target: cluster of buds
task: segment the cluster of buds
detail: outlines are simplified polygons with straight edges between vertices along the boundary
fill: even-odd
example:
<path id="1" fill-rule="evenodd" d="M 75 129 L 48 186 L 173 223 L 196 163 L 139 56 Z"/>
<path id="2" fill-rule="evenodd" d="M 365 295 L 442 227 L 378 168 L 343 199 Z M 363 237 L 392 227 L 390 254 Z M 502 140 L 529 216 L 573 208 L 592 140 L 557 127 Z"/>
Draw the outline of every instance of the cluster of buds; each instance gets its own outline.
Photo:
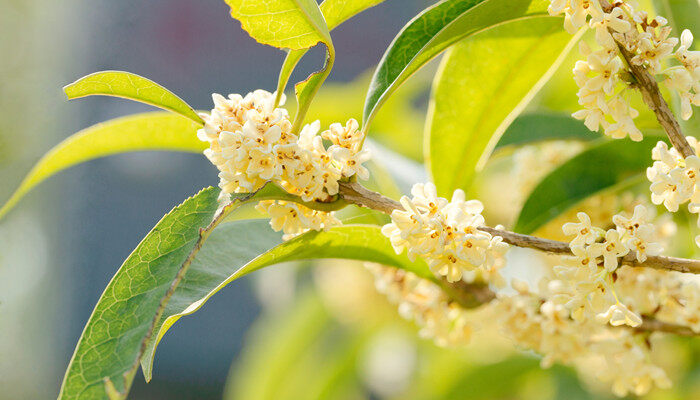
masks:
<path id="1" fill-rule="evenodd" d="M 498 284 L 500 276 L 497 271 L 504 265 L 504 255 L 508 248 L 500 236 L 493 236 L 477 229 L 485 224 L 482 214 L 483 206 L 478 200 L 465 201 L 465 193 L 459 189 L 454 192 L 451 201 L 437 196 L 436 187 L 431 183 L 413 185 L 411 192 L 413 197 L 403 196 L 400 201 L 403 209 L 394 210 L 391 215 L 392 222 L 382 227 L 382 233 L 389 238 L 396 253 L 400 254 L 405 250 L 412 261 L 418 256 L 426 260 L 431 269 L 435 274 L 446 277 L 448 281 L 453 282 L 461 280 L 474 281 L 477 270 L 489 276 L 493 283 Z"/>
<path id="2" fill-rule="evenodd" d="M 227 98 L 216 94 L 212 96 L 216 107 L 210 113 L 201 115 L 206 124 L 198 133 L 199 139 L 211 145 L 203 154 L 219 169 L 220 186 L 225 193 L 253 192 L 269 181 L 275 182 L 289 192 L 299 196 L 305 201 L 327 201 L 338 192 L 338 181 L 344 177 L 348 178 L 355 175 L 363 179 L 368 178 L 369 172 L 361 164 L 369 159 L 369 151 L 360 149 L 364 137 L 355 120 L 349 120 L 345 127 L 334 123 L 330 129 L 319 135 L 320 125 L 318 121 L 305 126 L 297 136 L 293 131 L 286 109 L 274 107 L 275 95 L 260 89 L 243 97 L 234 93 Z M 323 137 L 334 143 L 327 149 L 323 143 Z"/>
<path id="3" fill-rule="evenodd" d="M 554 301 L 564 305 L 569 312 L 572 319 L 579 321 L 595 318 L 598 322 L 609 323 L 614 326 L 625 325 L 635 327 L 641 324 L 641 317 L 632 311 L 618 299 L 613 282 L 621 259 L 633 250 L 638 261 L 644 262 L 648 255 L 659 255 L 663 247 L 658 242 L 655 226 L 651 222 L 651 216 L 646 206 L 638 205 L 631 216 L 620 214 L 613 216 L 614 229 L 605 230 L 592 226 L 589 215 L 578 212 L 579 223 L 565 223 L 563 230 L 565 234 L 574 236 L 570 243 L 574 257 L 570 265 L 561 265 L 554 268 L 556 279 L 550 282 L 550 290 L 556 293 Z"/>
<path id="4" fill-rule="evenodd" d="M 682 101 L 682 116 L 687 120 L 692 114 L 691 104 L 700 105 L 700 53 L 688 50 L 692 44 L 692 34 L 687 30 L 683 32 L 680 46 L 674 51 L 679 42 L 678 38 L 670 37 L 671 30 L 665 18 L 658 16 L 652 19 L 643 11 L 638 11 L 627 1 L 617 0 L 610 4 L 606 0 L 604 9 L 599 0 L 552 0 L 549 9 L 551 15 L 565 14 L 565 28 L 572 33 L 585 26 L 595 29 L 596 42 L 601 47 L 594 52 L 582 41 L 580 48 L 586 59 L 577 62 L 574 68 L 574 78 L 580 89 L 578 93 L 579 103 L 583 108 L 572 115 L 576 118 L 582 120 L 591 131 L 599 131 L 601 126 L 605 134 L 613 138 L 623 138 L 628 136 L 635 141 L 642 140 L 642 134 L 633 121 L 639 114 L 625 100 L 625 92 L 629 89 L 630 73 L 620 55 L 620 45 L 631 57 L 629 62 L 643 67 L 652 75 L 665 74 L 667 86 L 677 91 Z M 664 70 L 662 65 L 674 58 L 682 65 Z"/>
<path id="5" fill-rule="evenodd" d="M 513 286 L 518 293 L 513 296 L 500 296 L 491 306 L 504 334 L 519 345 L 534 350 L 543 355 L 541 365 L 546 368 L 557 362 L 575 366 L 586 378 L 589 373 L 595 380 L 609 383 L 613 392 L 619 396 L 625 396 L 629 393 L 640 395 L 646 394 L 653 386 L 664 388 L 670 386 L 670 381 L 663 370 L 652 362 L 650 348 L 643 340 L 639 340 L 632 330 L 615 328 L 590 320 L 576 320 L 569 318 L 568 308 L 555 301 L 558 293 L 550 291 L 551 284 L 543 280 L 537 293 L 531 292 L 525 283 L 514 281 Z"/>
<path id="6" fill-rule="evenodd" d="M 337 123 L 319 135 L 320 127 L 319 121 L 305 126 L 298 135 L 293 132 L 287 111 L 283 108 L 275 108 L 275 94 L 262 90 L 257 90 L 244 96 L 232 94 L 226 98 L 217 94 L 212 95 L 215 107 L 210 113 L 201 115 L 206 124 L 198 132 L 198 137 L 210 145 L 203 153 L 219 169 L 220 187 L 224 194 L 256 191 L 268 182 L 273 182 L 305 201 L 328 201 L 338 194 L 340 179 L 356 176 L 362 179 L 369 178 L 369 172 L 362 164 L 370 158 L 369 150 L 362 150 L 363 135 L 354 119 L 349 120 L 345 126 Z M 303 206 L 284 202 L 263 202 L 257 209 L 270 213 L 273 229 L 283 230 L 287 239 L 309 229 L 323 229 L 340 223 L 332 214 L 309 209 Z M 324 145 L 323 138 L 333 143 L 327 149 Z"/>
<path id="7" fill-rule="evenodd" d="M 391 303 L 398 305 L 399 314 L 405 319 L 414 321 L 420 328 L 419 335 L 424 338 L 433 340 L 440 347 L 463 345 L 468 344 L 472 331 L 468 319 L 469 312 L 455 303 L 451 302 L 439 286 L 410 272 L 373 263 L 365 263 L 365 267 L 374 275 L 376 289 L 386 296 Z"/>

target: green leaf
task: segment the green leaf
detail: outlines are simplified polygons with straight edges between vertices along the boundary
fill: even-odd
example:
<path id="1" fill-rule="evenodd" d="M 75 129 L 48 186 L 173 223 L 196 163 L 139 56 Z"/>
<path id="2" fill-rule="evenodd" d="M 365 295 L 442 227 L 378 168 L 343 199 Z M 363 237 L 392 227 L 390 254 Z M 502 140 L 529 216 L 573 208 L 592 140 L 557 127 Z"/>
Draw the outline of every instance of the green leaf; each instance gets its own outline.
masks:
<path id="1" fill-rule="evenodd" d="M 506 130 L 496 145 L 496 149 L 550 140 L 572 140 L 589 141 L 600 138 L 600 135 L 590 131 L 579 121 L 566 114 L 543 112 L 535 112 L 518 116 Z"/>
<path id="2" fill-rule="evenodd" d="M 231 16 L 241 22 L 242 28 L 250 34 L 258 42 L 280 48 L 295 50 L 310 48 L 318 43 L 323 42 L 330 46 L 331 40 L 328 27 L 320 10 L 315 0 L 225 0 L 231 9 Z"/>
<path id="3" fill-rule="evenodd" d="M 320 5 L 320 9 L 326 21 L 329 30 L 332 30 L 355 15 L 384 1 L 385 0 L 326 0 Z M 277 103 L 284 92 L 291 75 L 299 61 L 307 53 L 305 48 L 300 50 L 290 50 L 284 62 L 280 72 L 277 89 Z"/>
<path id="4" fill-rule="evenodd" d="M 367 225 L 346 225 L 332 228 L 322 232 L 311 231 L 289 241 L 279 244 L 279 237 L 269 232 L 268 222 L 264 220 L 248 220 L 222 224 L 215 230 L 198 255 L 181 285 L 176 290 L 162 317 L 158 323 L 141 362 L 147 380 L 151 378 L 153 357 L 159 342 L 171 326 L 183 316 L 194 313 L 216 293 L 224 287 L 239 278 L 264 267 L 289 261 L 330 258 L 369 261 L 406 269 L 426 279 L 436 280 L 423 260 L 410 261 L 405 255 L 396 255 L 387 238 L 382 235 L 379 226 Z M 253 253 L 268 245 L 270 249 L 256 257 Z"/>
<path id="5" fill-rule="evenodd" d="M 526 201 L 518 217 L 514 231 L 528 235 L 569 209 L 574 205 L 592 195 L 626 181 L 643 178 L 647 167 L 651 165 L 651 151 L 658 141 L 666 139 L 661 136 L 648 135 L 641 142 L 633 142 L 626 140 L 606 140 L 582 152 L 557 168 L 545 177 L 532 192 Z"/>
<path id="6" fill-rule="evenodd" d="M 391 94 L 407 79 L 421 67 L 451 45 L 462 39 L 503 22 L 528 15 L 545 15 L 548 1 L 544 0 L 445 0 L 428 8 L 409 22 L 395 38 L 385 53 L 376 70 L 368 91 L 363 114 L 363 125 L 366 132 L 377 111 Z"/>
<path id="7" fill-rule="evenodd" d="M 440 70 L 435 79 L 428 119 L 428 144 L 426 163 L 440 194 L 447 195 L 458 188 L 469 189 L 476 173 L 481 170 L 504 131 L 544 84 L 576 39 L 563 30 L 561 18 L 546 16 L 533 16 L 507 22 L 467 39 L 455 46 L 443 60 Z"/>
<path id="8" fill-rule="evenodd" d="M 109 284 L 96 306 L 83 332 L 67 370 L 58 400 L 71 399 L 102 399 L 125 398 L 137 369 L 144 345 L 163 310 L 164 303 L 188 266 L 189 256 L 200 236 L 199 232 L 211 222 L 218 205 L 218 189 L 208 188 L 184 202 L 167 214 L 142 241 L 124 263 Z"/>
<path id="9" fill-rule="evenodd" d="M 132 73 L 119 71 L 103 71 L 88 75 L 64 87 L 64 91 L 69 99 L 73 99 L 93 95 L 102 95 L 126 98 L 144 103 L 177 113 L 203 126 L 203 121 L 191 107 L 179 97 L 160 85 L 148 79 Z"/>
<path id="10" fill-rule="evenodd" d="M 159 111 L 134 115 L 110 120 L 85 129 L 69 137 L 57 145 L 39 160 L 7 202 L 0 209 L 0 218 L 6 214 L 24 195 L 41 182 L 61 171 L 77 164 L 105 156 L 127 152 L 147 150 L 160 150 L 200 152 L 206 148 L 205 144 L 197 139 L 198 124 L 181 116 Z"/>

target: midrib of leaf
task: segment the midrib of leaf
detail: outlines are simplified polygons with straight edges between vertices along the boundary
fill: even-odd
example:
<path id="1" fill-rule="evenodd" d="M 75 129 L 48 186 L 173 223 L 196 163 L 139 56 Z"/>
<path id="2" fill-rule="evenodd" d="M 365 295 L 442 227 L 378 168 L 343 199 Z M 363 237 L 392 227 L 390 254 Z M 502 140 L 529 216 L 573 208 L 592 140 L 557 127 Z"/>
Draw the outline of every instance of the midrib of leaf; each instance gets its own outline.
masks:
<path id="1" fill-rule="evenodd" d="M 558 68 L 569 52 L 574 45 L 581 37 L 583 31 L 577 34 L 568 44 L 557 59 L 548 70 L 498 126 L 475 166 L 476 171 L 482 169 L 503 133 L 512 122 L 518 116 L 537 93 L 551 77 Z M 489 96 L 488 102 L 483 108 L 477 121 L 474 126 L 473 131 L 479 131 L 486 120 L 487 111 L 496 101 L 496 99 L 502 99 L 504 91 L 501 89 L 508 85 L 511 77 L 518 73 L 518 69 L 511 69 L 503 80 L 498 84 L 497 96 Z M 482 30 L 474 34 L 474 36 L 490 30 L 513 22 L 545 18 L 552 18 L 538 15 L 518 18 L 495 25 Z M 536 41 L 517 60 L 515 64 L 522 64 L 523 59 L 526 59 L 536 52 L 546 42 L 540 41 Z M 467 170 L 462 163 L 456 170 L 451 186 L 456 188 L 458 183 L 462 181 Z M 460 160 L 465 160 L 469 151 L 469 146 L 462 149 Z M 547 32 L 552 33 L 559 29 L 554 27 Z"/>

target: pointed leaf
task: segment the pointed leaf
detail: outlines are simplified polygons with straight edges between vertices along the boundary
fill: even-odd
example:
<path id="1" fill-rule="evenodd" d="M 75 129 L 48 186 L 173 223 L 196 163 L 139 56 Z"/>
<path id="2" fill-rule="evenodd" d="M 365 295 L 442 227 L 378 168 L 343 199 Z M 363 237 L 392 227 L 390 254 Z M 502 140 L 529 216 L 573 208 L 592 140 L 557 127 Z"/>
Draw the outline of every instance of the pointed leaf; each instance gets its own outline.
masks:
<path id="1" fill-rule="evenodd" d="M 545 15 L 548 3 L 546 0 L 444 0 L 425 10 L 406 25 L 390 45 L 376 69 L 368 91 L 363 114 L 364 127 L 366 131 L 378 109 L 399 86 L 422 66 L 451 45 L 462 39 L 500 23 L 527 15 Z"/>
<path id="2" fill-rule="evenodd" d="M 177 320 L 198 310 L 217 292 L 235 280 L 264 267 L 289 261 L 329 258 L 369 261 L 406 269 L 424 278 L 436 280 L 422 259 L 412 262 L 404 255 L 396 255 L 387 238 L 382 235 L 378 226 L 366 225 L 346 225 L 332 228 L 324 232 L 311 231 L 287 242 L 281 243 L 279 235 L 271 232 L 267 220 L 247 220 L 222 224 L 216 229 L 195 259 L 191 269 L 175 292 L 162 317 L 158 323 L 141 362 L 145 377 L 150 380 L 154 353 L 159 342 L 163 336 Z"/>
<path id="3" fill-rule="evenodd" d="M 102 95 L 126 98 L 144 103 L 180 114 L 203 126 L 203 121 L 189 105 L 176 95 L 160 85 L 148 79 L 132 73 L 120 71 L 103 71 L 88 75 L 64 87 L 64 91 L 69 99 L 73 99 L 93 95 Z"/>
<path id="4" fill-rule="evenodd" d="M 459 188 L 468 190 L 476 172 L 482 168 L 502 134 L 505 130 L 551 75 L 576 39 L 563 30 L 561 18 L 546 16 L 532 16 L 505 22 L 473 36 L 457 44 L 444 59 L 434 85 L 427 125 L 429 132 L 427 163 L 439 192 L 446 195 Z"/>
<path id="5" fill-rule="evenodd" d="M 55 174 L 72 166 L 100 157 L 127 152 L 147 150 L 163 150 L 197 152 L 203 151 L 207 146 L 195 136 L 200 125 L 180 116 L 163 112 L 150 112 L 110 120 L 85 129 L 71 136 L 57 145 L 39 160 L 7 202 L 0 209 L 0 218 L 10 210 L 28 192 L 37 185 Z"/>
<path id="6" fill-rule="evenodd" d="M 58 400 L 77 399 L 108 399 L 125 397 L 133 380 L 144 345 L 152 330 L 156 319 L 162 313 L 163 303 L 174 284 L 187 267 L 187 260 L 199 237 L 199 231 L 210 223 L 218 206 L 218 190 L 210 188 L 187 200 L 167 214 L 142 241 L 128 258 L 108 285 L 96 306 L 83 332 L 67 370 Z"/>
<path id="7" fill-rule="evenodd" d="M 514 230 L 520 233 L 529 234 L 563 213 L 579 202 L 590 196 L 628 180 L 643 179 L 647 167 L 651 165 L 651 150 L 659 140 L 666 140 L 661 136 L 648 135 L 640 142 L 632 142 L 628 140 L 606 140 L 582 152 L 566 162 L 547 175 L 536 187 L 526 201 L 518 217 Z"/>

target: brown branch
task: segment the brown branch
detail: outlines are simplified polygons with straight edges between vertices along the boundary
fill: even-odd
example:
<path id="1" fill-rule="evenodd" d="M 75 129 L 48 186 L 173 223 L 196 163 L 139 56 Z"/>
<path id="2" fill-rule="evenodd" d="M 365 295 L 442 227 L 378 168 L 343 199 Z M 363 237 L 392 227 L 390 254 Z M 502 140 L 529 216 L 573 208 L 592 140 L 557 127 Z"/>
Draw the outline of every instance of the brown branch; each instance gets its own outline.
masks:
<path id="1" fill-rule="evenodd" d="M 404 209 L 399 202 L 367 189 L 357 182 L 340 182 L 340 196 L 349 203 L 383 212 L 390 215 L 393 210 Z M 496 236 L 501 236 L 504 242 L 514 246 L 533 249 L 553 254 L 572 255 L 571 249 L 568 243 L 564 242 L 541 238 L 483 226 L 478 229 Z M 637 261 L 635 252 L 632 251 L 620 260 L 622 264 L 637 267 L 643 267 L 687 273 L 700 274 L 700 261 L 696 260 L 662 256 L 648 256 L 644 262 Z"/>

